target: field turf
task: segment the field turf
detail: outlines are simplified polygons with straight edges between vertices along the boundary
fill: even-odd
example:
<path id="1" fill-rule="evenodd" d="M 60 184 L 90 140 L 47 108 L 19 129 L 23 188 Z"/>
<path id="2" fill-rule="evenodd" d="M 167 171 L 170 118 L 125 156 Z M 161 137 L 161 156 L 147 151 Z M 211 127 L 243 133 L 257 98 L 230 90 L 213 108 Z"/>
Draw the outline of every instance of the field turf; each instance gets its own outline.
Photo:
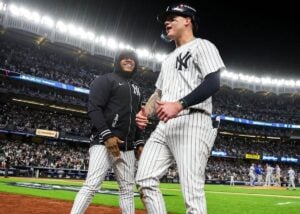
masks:
<path id="1" fill-rule="evenodd" d="M 247 186 L 236 186 L 232 187 L 223 185 L 206 185 L 205 189 L 209 214 L 236 214 L 264 214 L 268 213 L 277 214 L 292 214 L 300 213 L 300 191 L 299 187 L 296 191 L 287 190 L 284 188 L 269 188 L 257 187 L 251 188 Z M 76 194 L 74 191 L 58 190 L 44 190 L 13 186 L 8 184 L 12 182 L 40 183 L 62 185 L 82 186 L 81 185 L 83 181 L 79 181 L 58 179 L 46 179 L 24 178 L 6 178 L 0 177 L 0 192 L 5 192 L 51 198 L 74 201 L 73 200 Z M 163 193 L 168 212 L 176 214 L 185 213 L 185 208 L 179 184 L 161 184 L 161 189 Z M 114 195 L 100 194 L 96 194 L 96 195 L 91 203 L 113 206 L 118 206 L 118 196 Z M 111 182 L 105 181 L 102 186 L 102 189 L 118 189 L 116 182 Z M 143 209 L 143 206 L 138 196 L 135 198 L 136 208 Z"/>

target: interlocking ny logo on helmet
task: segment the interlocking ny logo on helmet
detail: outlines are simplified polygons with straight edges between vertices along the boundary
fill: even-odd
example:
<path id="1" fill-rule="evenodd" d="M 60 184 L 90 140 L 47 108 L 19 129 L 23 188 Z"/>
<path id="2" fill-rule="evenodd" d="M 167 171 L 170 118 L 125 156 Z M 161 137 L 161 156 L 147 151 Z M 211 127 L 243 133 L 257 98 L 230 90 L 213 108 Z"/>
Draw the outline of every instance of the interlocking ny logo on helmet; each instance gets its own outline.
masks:
<path id="1" fill-rule="evenodd" d="M 166 10 L 162 13 L 157 16 L 157 20 L 163 25 L 168 15 L 173 14 L 180 16 L 186 17 L 190 17 L 192 21 L 193 27 L 193 31 L 195 35 L 198 29 L 197 16 L 197 10 L 191 6 L 183 3 L 178 3 L 180 4 L 175 4 L 168 6 Z"/>
<path id="2" fill-rule="evenodd" d="M 192 7 L 188 5 L 184 4 L 179 4 L 172 8 L 169 7 L 171 6 L 168 7 L 166 11 L 170 10 L 183 12 L 187 10 L 188 9 L 194 11 L 195 13 L 197 12 L 196 9 L 195 9 Z"/>
<path id="3" fill-rule="evenodd" d="M 163 24 L 166 19 L 167 16 L 171 14 L 175 14 L 181 16 L 187 17 L 191 17 L 193 22 L 196 22 L 197 10 L 194 8 L 186 4 L 180 3 L 182 4 L 175 4 L 168 6 L 166 10 L 162 13 L 157 16 L 157 20 L 161 23 Z"/>

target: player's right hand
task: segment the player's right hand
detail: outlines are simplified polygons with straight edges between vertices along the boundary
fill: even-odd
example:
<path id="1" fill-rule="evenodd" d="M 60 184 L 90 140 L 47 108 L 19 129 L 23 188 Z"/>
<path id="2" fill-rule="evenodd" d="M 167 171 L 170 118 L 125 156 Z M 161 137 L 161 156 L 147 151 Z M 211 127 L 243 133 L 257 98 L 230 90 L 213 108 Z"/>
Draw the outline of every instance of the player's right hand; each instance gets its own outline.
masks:
<path id="1" fill-rule="evenodd" d="M 120 140 L 118 137 L 114 136 L 109 138 L 104 142 L 106 147 L 109 152 L 110 153 L 116 158 L 120 158 L 121 156 L 118 144 L 120 143 L 124 143 L 124 141 Z"/>
<path id="2" fill-rule="evenodd" d="M 147 127 L 148 120 L 145 108 L 143 105 L 141 109 L 137 114 L 136 117 L 136 122 L 137 126 L 141 129 L 145 129 L 146 125 Z"/>

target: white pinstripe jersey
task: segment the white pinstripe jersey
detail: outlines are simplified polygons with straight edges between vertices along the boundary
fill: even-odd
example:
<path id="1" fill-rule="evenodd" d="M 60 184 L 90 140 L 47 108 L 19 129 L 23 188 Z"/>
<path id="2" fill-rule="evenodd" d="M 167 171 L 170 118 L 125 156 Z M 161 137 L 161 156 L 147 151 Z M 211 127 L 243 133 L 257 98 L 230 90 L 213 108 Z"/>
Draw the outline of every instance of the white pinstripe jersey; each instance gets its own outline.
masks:
<path id="1" fill-rule="evenodd" d="M 281 169 L 278 167 L 276 167 L 276 175 L 279 176 L 280 176 L 281 172 Z"/>
<path id="2" fill-rule="evenodd" d="M 288 171 L 288 175 L 290 179 L 294 179 L 295 177 L 295 171 L 293 169 L 289 169 Z"/>
<path id="3" fill-rule="evenodd" d="M 169 54 L 162 64 L 161 71 L 156 83 L 156 88 L 162 91 L 162 101 L 177 101 L 187 95 L 202 83 L 206 75 L 221 69 L 225 68 L 224 64 L 215 45 L 207 40 L 197 38 L 177 48 Z M 193 108 L 202 109 L 211 114 L 212 112 L 212 101 L 211 97 L 201 103 L 200 103 L 191 107 Z"/>

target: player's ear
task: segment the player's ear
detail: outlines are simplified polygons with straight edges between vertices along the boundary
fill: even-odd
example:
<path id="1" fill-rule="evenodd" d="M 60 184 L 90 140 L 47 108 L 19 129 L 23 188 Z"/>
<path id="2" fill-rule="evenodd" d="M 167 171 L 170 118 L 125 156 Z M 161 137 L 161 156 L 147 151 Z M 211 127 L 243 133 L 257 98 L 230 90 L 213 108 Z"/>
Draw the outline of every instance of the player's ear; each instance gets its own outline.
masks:
<path id="1" fill-rule="evenodd" d="M 185 22 L 186 26 L 191 25 L 192 28 L 193 26 L 191 17 L 185 17 Z"/>
<path id="2" fill-rule="evenodd" d="M 188 22 L 192 24 L 192 18 L 191 17 L 187 17 Z"/>

